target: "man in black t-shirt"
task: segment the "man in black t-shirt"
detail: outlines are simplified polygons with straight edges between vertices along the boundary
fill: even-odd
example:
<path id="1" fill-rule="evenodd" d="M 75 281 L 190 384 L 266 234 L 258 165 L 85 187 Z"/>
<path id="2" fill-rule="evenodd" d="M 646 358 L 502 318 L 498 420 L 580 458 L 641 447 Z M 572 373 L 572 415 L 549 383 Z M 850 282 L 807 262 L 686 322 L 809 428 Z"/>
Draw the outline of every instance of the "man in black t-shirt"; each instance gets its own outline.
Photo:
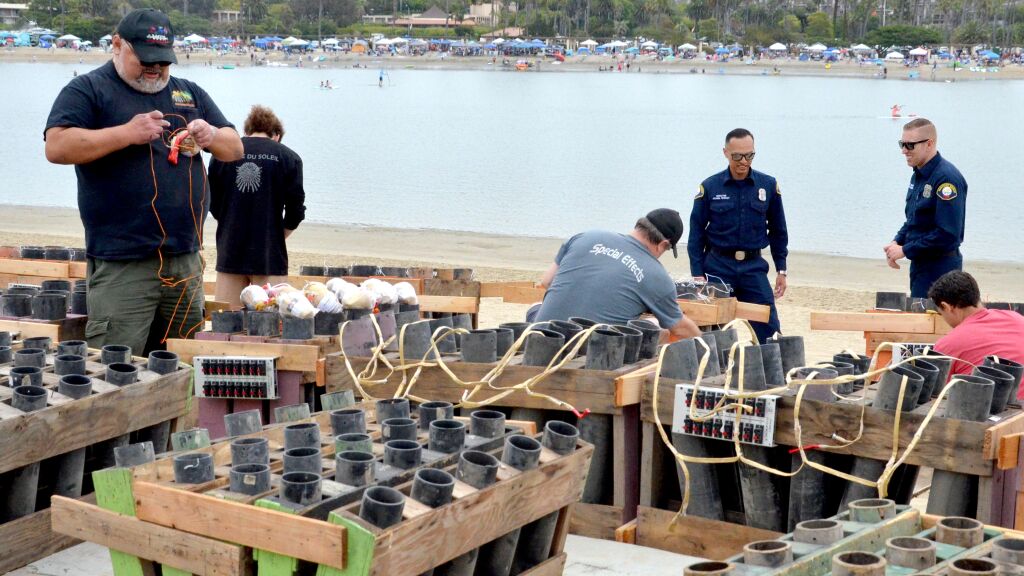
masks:
<path id="1" fill-rule="evenodd" d="M 269 108 L 254 105 L 244 124 L 244 158 L 233 162 L 212 161 L 210 165 L 211 213 L 217 221 L 217 271 L 216 300 L 240 305 L 240 292 L 249 284 L 275 284 L 288 274 L 288 258 L 285 240 L 298 226 L 305 216 L 302 161 L 294 151 L 280 143 L 284 130 L 282 123 Z"/>
<path id="2" fill-rule="evenodd" d="M 204 90 L 190 81 L 170 76 L 170 65 L 177 62 L 173 49 L 173 32 L 167 16 L 155 9 L 134 10 L 122 19 L 112 40 L 113 60 L 84 75 L 77 76 L 62 90 L 53 105 L 44 132 L 46 156 L 51 163 L 75 165 L 78 182 L 78 205 L 85 230 L 88 259 L 88 322 L 85 334 L 93 348 L 109 343 L 129 345 L 135 354 L 144 354 L 169 337 L 188 337 L 201 325 L 203 304 L 201 246 L 208 199 L 201 148 L 224 162 L 240 158 L 243 151 L 239 136 Z"/>

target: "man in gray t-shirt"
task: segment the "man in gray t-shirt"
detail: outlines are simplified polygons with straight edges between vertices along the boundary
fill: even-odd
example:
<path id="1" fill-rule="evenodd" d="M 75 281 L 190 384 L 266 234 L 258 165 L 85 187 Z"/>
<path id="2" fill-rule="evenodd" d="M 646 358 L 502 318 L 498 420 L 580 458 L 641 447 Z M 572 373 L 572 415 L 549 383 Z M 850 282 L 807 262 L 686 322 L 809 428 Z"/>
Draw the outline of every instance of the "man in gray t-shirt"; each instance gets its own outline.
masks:
<path id="1" fill-rule="evenodd" d="M 677 211 L 663 208 L 655 210 L 638 220 L 630 235 L 597 230 L 577 234 L 563 244 L 541 282 L 547 290 L 535 321 L 566 320 L 570 317 L 582 317 L 602 323 L 623 324 L 646 312 L 652 313 L 661 325 L 678 338 L 698 336 L 701 331 L 692 321 L 684 317 L 677 303 L 675 284 L 657 258 L 671 248 L 676 255 L 676 244 L 683 235 L 683 223 Z"/>

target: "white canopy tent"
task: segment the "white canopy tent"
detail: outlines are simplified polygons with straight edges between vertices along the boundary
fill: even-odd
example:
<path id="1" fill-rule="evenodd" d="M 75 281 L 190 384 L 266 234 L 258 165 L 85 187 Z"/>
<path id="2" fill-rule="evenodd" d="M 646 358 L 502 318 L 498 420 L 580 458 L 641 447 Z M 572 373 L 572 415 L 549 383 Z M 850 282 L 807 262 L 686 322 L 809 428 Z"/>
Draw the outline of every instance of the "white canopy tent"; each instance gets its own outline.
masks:
<path id="1" fill-rule="evenodd" d="M 697 49 L 697 46 L 693 45 L 689 43 L 685 43 L 679 46 L 678 45 L 678 49 L 682 51 L 693 51 Z"/>
<path id="2" fill-rule="evenodd" d="M 300 40 L 295 37 L 291 36 L 288 37 L 281 41 L 282 46 L 289 46 L 293 44 L 293 43 L 300 42 Z"/>
<path id="3" fill-rule="evenodd" d="M 406 39 L 401 37 L 396 37 L 391 40 L 392 45 L 398 45 L 407 44 L 410 42 Z"/>
<path id="4" fill-rule="evenodd" d="M 885 60 L 902 60 L 906 57 L 900 52 L 895 51 L 889 53 L 885 55 Z"/>
<path id="5" fill-rule="evenodd" d="M 580 43 L 581 46 L 592 47 L 597 46 L 599 42 L 597 42 L 592 39 L 588 39 Z"/>
<path id="6" fill-rule="evenodd" d="M 609 44 L 606 45 L 613 48 L 620 48 L 625 47 L 629 45 L 629 43 L 624 41 L 618 40 L 607 43 Z"/>
<path id="7" fill-rule="evenodd" d="M 335 38 L 330 38 L 328 39 L 323 41 L 324 46 L 325 45 L 335 45 L 339 44 L 339 40 Z"/>
<path id="8" fill-rule="evenodd" d="M 857 44 L 851 47 L 852 52 L 870 52 L 874 50 L 868 46 L 864 44 Z"/>
<path id="9" fill-rule="evenodd" d="M 70 34 L 66 34 L 56 39 L 59 41 L 77 41 L 81 40 L 80 38 L 74 35 Z"/>
<path id="10" fill-rule="evenodd" d="M 822 52 L 827 50 L 827 46 L 823 44 L 819 43 L 815 43 L 807 48 L 808 51 L 815 52 Z"/>
<path id="11" fill-rule="evenodd" d="M 641 48 L 646 49 L 654 49 L 658 47 L 658 43 L 653 41 L 647 41 L 641 44 Z"/>
<path id="12" fill-rule="evenodd" d="M 768 50 L 773 51 L 786 51 L 788 50 L 787 46 L 781 43 L 777 42 L 769 46 Z"/>
<path id="13" fill-rule="evenodd" d="M 910 50 L 909 54 L 912 56 L 926 56 L 929 54 L 929 50 L 920 47 Z"/>
<path id="14" fill-rule="evenodd" d="M 191 34 L 182 39 L 187 43 L 208 43 L 207 39 L 197 34 Z"/>

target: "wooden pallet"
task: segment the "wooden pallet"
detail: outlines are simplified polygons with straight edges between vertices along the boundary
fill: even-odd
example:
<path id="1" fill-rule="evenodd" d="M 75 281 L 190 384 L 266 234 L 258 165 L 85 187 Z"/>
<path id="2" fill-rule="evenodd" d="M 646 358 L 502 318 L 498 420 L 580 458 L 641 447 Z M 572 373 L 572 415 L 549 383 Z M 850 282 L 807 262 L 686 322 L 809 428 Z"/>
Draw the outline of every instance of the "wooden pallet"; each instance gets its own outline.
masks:
<path id="1" fill-rule="evenodd" d="M 68 340 L 85 340 L 85 331 L 88 316 L 68 313 L 66 318 L 59 320 L 39 320 L 28 318 L 22 318 L 0 317 L 0 330 L 20 334 L 20 338 L 33 337 L 50 337 L 53 342 Z"/>
<path id="2" fill-rule="evenodd" d="M 17 283 L 38 284 L 44 280 L 68 280 L 72 281 L 86 278 L 87 262 L 41 260 L 12 258 L 0 258 L 0 286 L 6 286 L 10 283 Z"/>
<path id="3" fill-rule="evenodd" d="M 751 568 L 742 563 L 742 548 L 748 543 L 760 540 L 775 540 L 792 541 L 792 535 L 754 529 L 729 523 L 688 516 L 683 517 L 673 526 L 674 512 L 642 507 L 637 519 L 621 527 L 615 535 L 618 541 L 662 550 L 683 555 L 736 563 L 738 574 L 757 574 L 777 576 L 825 576 L 831 569 L 831 557 L 836 553 L 855 550 L 875 553 L 885 557 L 885 539 L 896 536 L 911 536 L 934 541 L 934 527 L 942 517 L 922 514 L 913 509 L 905 510 L 896 516 L 873 525 L 851 523 L 844 513 L 833 518 L 844 522 L 846 537 L 835 545 L 824 547 L 802 544 L 794 544 L 795 562 L 775 569 Z M 935 566 L 919 571 L 897 568 L 892 574 L 920 574 L 937 575 L 946 574 L 949 563 L 959 558 L 988 558 L 994 542 L 1001 538 L 1024 538 L 1024 533 L 995 526 L 984 526 L 984 543 L 969 549 L 936 542 L 937 562 Z M 1017 573 L 1016 568 L 1006 573 Z"/>
<path id="4" fill-rule="evenodd" d="M 577 503 L 573 516 L 571 533 L 612 540 L 616 527 L 634 517 L 639 495 L 639 407 L 642 378 L 635 375 L 654 361 L 647 360 L 613 371 L 583 370 L 583 359 L 576 358 L 536 386 L 533 391 L 551 395 L 582 410 L 612 417 L 613 481 L 611 501 L 604 504 Z M 420 397 L 459 403 L 466 388 L 456 385 L 440 367 L 430 367 L 423 370 L 412 392 Z M 325 360 L 327 391 L 353 390 L 359 394 L 352 382 L 341 354 L 329 354 Z M 546 400 L 518 391 L 494 403 L 496 407 L 564 410 Z M 542 372 L 544 368 L 521 365 L 521 358 L 516 357 L 494 384 L 504 386 L 518 384 Z M 462 381 L 475 381 L 483 377 L 494 365 L 461 362 L 458 356 L 447 356 L 446 364 Z M 400 377 L 395 375 L 389 383 L 374 388 L 372 393 L 379 397 L 389 397 L 395 393 Z M 350 359 L 357 374 L 366 364 L 367 359 Z M 484 391 L 479 400 L 494 395 L 496 391 Z M 397 363 L 397 355 L 391 354 L 392 363 Z"/>
<path id="5" fill-rule="evenodd" d="M 560 574 L 565 560 L 563 546 L 572 502 L 580 495 L 593 448 L 582 441 L 571 455 L 560 456 L 545 449 L 538 469 L 521 473 L 502 464 L 497 483 L 481 491 L 457 482 L 453 503 L 431 510 L 407 498 L 403 521 L 383 531 L 357 518 L 359 502 L 342 500 L 301 510 L 289 509 L 266 497 L 250 502 L 222 498 L 208 492 L 212 485 L 183 488 L 163 479 L 171 465 L 167 458 L 131 470 L 117 469 L 97 473 L 98 506 L 55 496 L 53 507 L 53 526 L 62 533 L 111 547 L 115 576 L 125 576 L 160 562 L 164 574 L 254 574 L 273 576 L 294 574 L 300 561 L 318 565 L 317 574 L 325 576 L 419 574 L 476 548 L 512 530 L 554 512 L 558 512 L 558 527 L 549 559 L 523 574 L 542 576 Z M 273 425 L 257 435 L 280 440 L 283 428 Z M 229 445 L 223 443 L 206 448 L 220 458 Z M 329 414 L 315 414 L 313 420 L 329 427 Z M 409 495 L 411 482 L 402 482 L 396 488 Z"/>
<path id="6" fill-rule="evenodd" d="M 866 355 L 872 356 L 883 342 L 923 344 L 933 344 L 950 331 L 951 327 L 937 313 L 925 313 L 870 311 L 862 313 L 814 311 L 811 315 L 810 322 L 812 330 L 860 331 L 864 333 Z M 891 352 L 886 350 L 879 353 L 879 364 L 883 365 L 891 360 Z"/>
<path id="7" fill-rule="evenodd" d="M 940 406 L 906 463 L 921 466 L 979 476 L 978 519 L 987 523 L 1014 528 L 1019 466 L 1024 465 L 1024 457 L 1017 458 L 1020 434 L 1024 432 L 1024 412 L 1019 405 L 1012 404 L 998 417 L 999 421 L 973 422 L 941 418 L 946 409 Z M 653 401 L 653 374 L 648 374 L 643 383 L 643 398 L 641 403 L 642 439 L 640 505 L 655 506 L 659 504 L 659 487 L 678 478 L 674 468 L 665 466 L 667 451 L 656 428 Z M 833 433 L 849 439 L 857 436 L 862 409 L 859 405 L 845 402 L 827 403 L 804 398 L 800 414 L 803 445 L 834 444 Z M 832 449 L 829 453 L 846 454 L 886 461 L 890 458 L 895 413 L 869 407 L 864 410 L 864 431 L 861 440 L 843 449 Z M 782 395 L 778 403 L 775 439 L 778 444 L 794 448 L 798 443 L 793 431 L 795 390 Z M 899 441 L 901 452 L 909 444 L 935 400 L 901 414 Z M 670 428 L 674 409 L 675 385 L 684 382 L 663 378 L 660 382 L 657 411 L 663 425 Z M 702 386 L 721 387 L 722 377 L 705 381 Z M 999 469 L 996 460 L 1000 453 L 1006 454 L 1006 469 Z M 869 386 L 868 399 L 874 396 L 874 386 Z"/>
<path id="8" fill-rule="evenodd" d="M 76 450 L 97 446 L 108 440 L 171 421 L 171 427 L 177 427 L 187 414 L 191 396 L 190 373 L 186 368 L 164 376 L 142 370 L 138 383 L 119 387 L 103 382 L 103 370 L 94 351 L 87 361 L 87 371 L 93 379 L 93 393 L 85 398 L 74 400 L 55 392 L 58 379 L 52 372 L 53 355 L 48 358 L 48 366 L 43 376 L 43 384 L 50 392 L 47 408 L 27 414 L 10 406 L 11 389 L 0 383 L 0 475 L 32 464 L 45 462 Z M 29 515 L 0 525 L 0 573 L 12 570 L 75 544 L 77 540 L 53 533 L 50 527 L 51 510 L 46 508 Z M 41 473 L 39 490 L 51 490 L 55 479 Z M 0 375 L 9 373 L 10 365 L 0 366 Z M 141 365 L 145 360 L 137 357 L 134 362 Z"/>

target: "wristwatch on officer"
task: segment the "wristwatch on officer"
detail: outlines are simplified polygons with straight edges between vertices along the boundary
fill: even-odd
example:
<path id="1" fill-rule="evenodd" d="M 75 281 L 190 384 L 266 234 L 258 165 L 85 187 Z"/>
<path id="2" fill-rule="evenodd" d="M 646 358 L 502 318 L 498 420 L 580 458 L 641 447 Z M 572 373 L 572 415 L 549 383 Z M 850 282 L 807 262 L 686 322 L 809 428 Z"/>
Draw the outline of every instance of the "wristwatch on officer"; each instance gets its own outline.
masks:
<path id="1" fill-rule="evenodd" d="M 780 270 L 782 271 L 777 271 L 777 274 L 783 276 L 787 276 L 788 278 L 788 274 L 786 270 Z"/>

